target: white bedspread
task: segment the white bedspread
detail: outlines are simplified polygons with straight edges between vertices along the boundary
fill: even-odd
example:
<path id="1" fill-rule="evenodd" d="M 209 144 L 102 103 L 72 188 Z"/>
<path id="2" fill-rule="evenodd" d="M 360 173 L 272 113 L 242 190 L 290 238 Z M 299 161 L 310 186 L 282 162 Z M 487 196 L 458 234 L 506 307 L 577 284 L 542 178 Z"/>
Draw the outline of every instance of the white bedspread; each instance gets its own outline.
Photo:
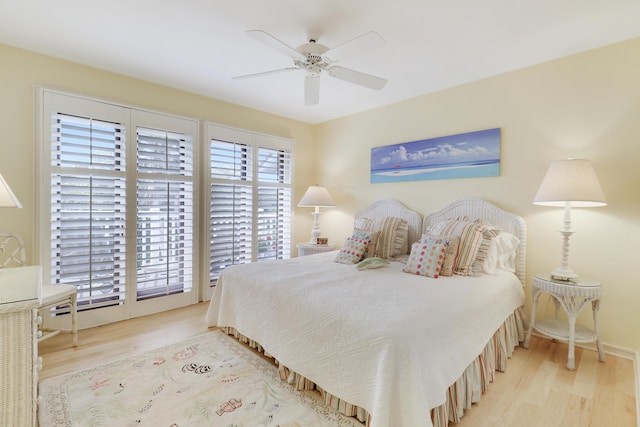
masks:
<path id="1" fill-rule="evenodd" d="M 496 330 L 524 301 L 523 287 L 514 275 L 505 272 L 499 276 L 425 278 L 401 272 L 402 264 L 396 262 L 379 269 L 359 271 L 353 266 L 334 263 L 335 252 L 280 261 L 248 264 L 225 269 L 218 282 L 206 316 L 208 326 L 232 326 L 242 334 L 260 343 L 266 351 L 286 366 L 311 380 L 330 393 L 369 411 L 372 417 L 372 427 L 410 426 L 430 426 L 429 409 L 444 403 L 446 390 L 481 352 Z"/>

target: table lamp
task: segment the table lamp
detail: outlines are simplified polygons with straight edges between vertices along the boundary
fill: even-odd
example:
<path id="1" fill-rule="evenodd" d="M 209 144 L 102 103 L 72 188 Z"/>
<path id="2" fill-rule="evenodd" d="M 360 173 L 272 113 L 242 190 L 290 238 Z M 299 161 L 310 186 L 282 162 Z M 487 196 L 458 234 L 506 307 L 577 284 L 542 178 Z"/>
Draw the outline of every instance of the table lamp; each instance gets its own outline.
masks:
<path id="1" fill-rule="evenodd" d="M 314 212 L 312 212 L 313 218 L 313 224 L 311 234 L 310 244 L 317 244 L 317 238 L 321 235 L 319 225 L 320 207 L 335 207 L 335 204 L 331 196 L 325 187 L 315 186 L 310 186 L 305 193 L 297 206 L 300 207 L 315 207 Z"/>
<path id="2" fill-rule="evenodd" d="M 21 204 L 8 185 L 0 173 L 0 207 L 22 208 Z M 0 252 L 5 252 L 6 248 L 3 241 L 3 244 L 0 248 Z M 0 270 L 3 270 L 4 262 L 0 266 Z"/>
<path id="3" fill-rule="evenodd" d="M 551 272 L 551 277 L 556 280 L 571 281 L 579 276 L 568 266 L 569 248 L 569 239 L 573 232 L 571 228 L 571 207 L 590 207 L 605 206 L 606 202 L 603 192 L 595 172 L 589 160 L 569 158 L 570 159 L 554 161 L 550 166 L 535 196 L 533 203 L 541 206 L 564 207 L 564 215 L 563 226 L 560 232 L 563 238 L 561 266 Z"/>
<path id="4" fill-rule="evenodd" d="M 5 207 L 22 208 L 21 204 L 8 185 L 0 173 L 0 207 Z"/>

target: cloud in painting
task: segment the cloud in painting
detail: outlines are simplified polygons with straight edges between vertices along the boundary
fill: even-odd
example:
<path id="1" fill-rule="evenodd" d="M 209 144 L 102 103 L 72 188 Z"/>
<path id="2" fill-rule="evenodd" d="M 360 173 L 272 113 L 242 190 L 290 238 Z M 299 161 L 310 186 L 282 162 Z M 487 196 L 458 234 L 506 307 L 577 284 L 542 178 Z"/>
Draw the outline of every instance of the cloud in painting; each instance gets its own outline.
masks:
<path id="1" fill-rule="evenodd" d="M 500 159 L 499 129 L 490 129 L 490 130 L 444 137 L 374 148 L 372 149 L 371 170 L 377 170 L 391 168 L 400 168 L 422 166 L 447 165 L 468 162 L 494 161 Z"/>

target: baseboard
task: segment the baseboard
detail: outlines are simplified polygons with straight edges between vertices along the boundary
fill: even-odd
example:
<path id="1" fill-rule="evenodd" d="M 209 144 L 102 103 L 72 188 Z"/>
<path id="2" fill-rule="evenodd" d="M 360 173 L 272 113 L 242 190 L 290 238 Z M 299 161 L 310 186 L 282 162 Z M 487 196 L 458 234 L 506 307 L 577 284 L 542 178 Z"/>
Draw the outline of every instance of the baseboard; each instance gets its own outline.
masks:
<path id="1" fill-rule="evenodd" d="M 611 354 L 618 357 L 632 360 L 637 361 L 638 355 L 636 351 L 626 348 L 608 344 L 603 343 L 603 348 L 606 353 Z M 595 344 L 582 344 L 581 347 L 596 351 L 596 347 Z M 636 374 L 636 383 L 638 379 Z M 578 346 L 578 344 L 575 345 Z"/>
<path id="2" fill-rule="evenodd" d="M 623 358 L 631 360 L 635 360 L 639 357 L 637 352 L 633 350 L 627 348 L 609 344 L 603 342 L 603 349 L 605 353 L 613 355 L 617 357 Z M 576 343 L 575 346 L 593 351 L 597 351 L 595 343 Z M 540 338 L 554 341 L 554 339 L 535 331 L 531 334 Z"/>
<path id="3" fill-rule="evenodd" d="M 637 422 L 637 426 L 640 427 L 640 352 L 636 351 L 634 362 L 635 366 L 635 382 L 636 390 L 635 388 L 636 400 L 636 408 Z"/>

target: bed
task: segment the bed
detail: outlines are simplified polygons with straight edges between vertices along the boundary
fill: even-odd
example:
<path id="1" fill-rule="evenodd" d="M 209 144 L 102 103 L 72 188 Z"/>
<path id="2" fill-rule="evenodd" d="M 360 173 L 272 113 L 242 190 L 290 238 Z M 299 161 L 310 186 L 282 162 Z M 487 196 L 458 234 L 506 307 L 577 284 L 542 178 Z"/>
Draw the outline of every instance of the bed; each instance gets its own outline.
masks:
<path id="1" fill-rule="evenodd" d="M 458 422 L 464 411 L 480 399 L 498 370 L 505 370 L 507 358 L 524 338 L 524 293 L 526 242 L 526 225 L 521 217 L 505 211 L 482 199 L 464 198 L 452 202 L 440 209 L 424 216 L 393 200 L 381 200 L 357 213 L 354 222 L 354 237 L 360 223 L 367 222 L 367 228 L 380 228 L 390 217 L 405 224 L 403 244 L 395 233 L 394 254 L 382 268 L 360 270 L 355 265 L 334 262 L 343 251 L 326 253 L 280 261 L 246 264 L 225 269 L 219 279 L 206 315 L 207 325 L 219 327 L 276 360 L 282 378 L 300 389 L 319 389 L 327 405 L 372 427 L 407 426 L 447 426 L 449 421 Z M 409 268 L 419 247 L 413 242 L 436 242 L 429 233 L 447 231 L 442 224 L 460 224 L 465 221 L 483 224 L 483 235 L 473 265 L 482 257 L 486 272 L 468 270 L 466 275 L 417 274 Z M 519 241 L 497 255 L 487 248 L 499 245 L 487 237 L 487 231 Z M 438 246 L 443 255 L 450 245 Z M 458 261 L 463 251 L 461 243 L 457 250 Z"/>

